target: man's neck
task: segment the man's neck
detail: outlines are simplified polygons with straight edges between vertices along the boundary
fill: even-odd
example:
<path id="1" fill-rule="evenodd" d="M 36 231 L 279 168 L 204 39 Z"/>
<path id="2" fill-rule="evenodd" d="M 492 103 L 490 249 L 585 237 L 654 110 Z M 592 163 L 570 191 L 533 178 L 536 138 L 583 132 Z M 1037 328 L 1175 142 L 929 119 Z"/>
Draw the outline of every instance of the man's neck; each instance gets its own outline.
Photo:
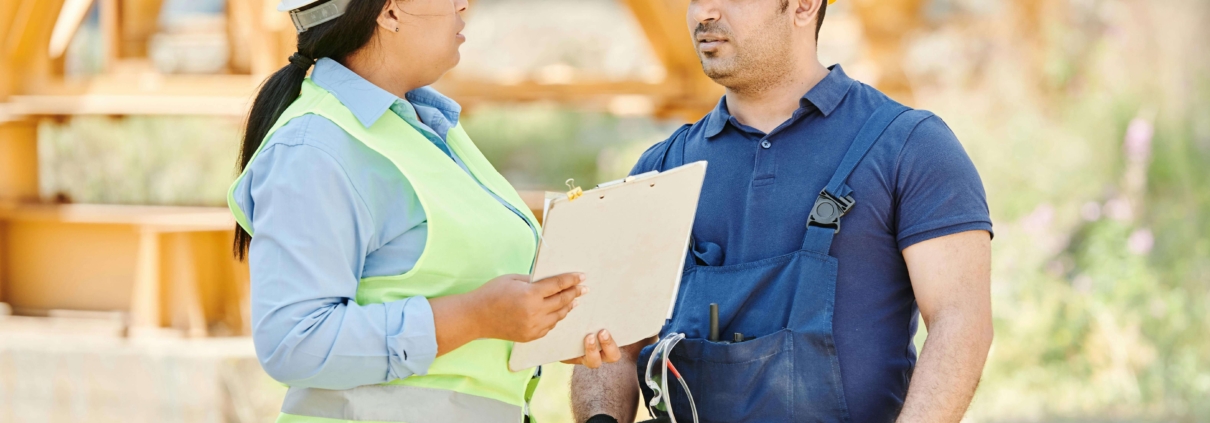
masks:
<path id="1" fill-rule="evenodd" d="M 788 75 L 780 80 L 753 90 L 735 90 L 728 88 L 726 92 L 726 104 L 730 113 L 741 123 L 759 130 L 767 134 L 791 118 L 793 114 L 800 106 L 800 100 L 828 74 L 829 70 L 817 61 L 813 61 L 812 65 L 803 71 Z"/>

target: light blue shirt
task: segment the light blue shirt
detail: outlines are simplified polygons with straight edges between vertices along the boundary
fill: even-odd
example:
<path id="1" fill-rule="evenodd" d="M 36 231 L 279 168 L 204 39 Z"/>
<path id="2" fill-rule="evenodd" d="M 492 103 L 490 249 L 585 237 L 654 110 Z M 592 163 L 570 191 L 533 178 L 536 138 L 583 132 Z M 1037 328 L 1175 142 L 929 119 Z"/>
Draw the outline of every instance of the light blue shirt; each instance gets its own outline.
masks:
<path id="1" fill-rule="evenodd" d="M 326 118 L 310 114 L 290 121 L 270 137 L 235 190 L 235 201 L 246 214 L 255 234 L 249 250 L 254 343 L 263 368 L 275 379 L 292 386 L 338 389 L 381 383 L 426 373 L 437 353 L 433 315 L 428 301 L 421 296 L 384 304 L 358 305 L 354 299 L 361 278 L 401 275 L 412 269 L 423 251 L 427 236 L 427 217 L 411 185 L 392 162 L 355 139 Z M 372 125 L 388 111 L 397 114 L 431 141 L 470 174 L 463 162 L 445 143 L 446 133 L 458 123 L 461 107 L 428 86 L 408 93 L 403 100 L 378 87 L 333 60 L 325 58 L 317 61 L 311 80 L 341 101 L 366 128 Z M 500 202 L 520 217 L 520 212 L 497 196 Z"/>

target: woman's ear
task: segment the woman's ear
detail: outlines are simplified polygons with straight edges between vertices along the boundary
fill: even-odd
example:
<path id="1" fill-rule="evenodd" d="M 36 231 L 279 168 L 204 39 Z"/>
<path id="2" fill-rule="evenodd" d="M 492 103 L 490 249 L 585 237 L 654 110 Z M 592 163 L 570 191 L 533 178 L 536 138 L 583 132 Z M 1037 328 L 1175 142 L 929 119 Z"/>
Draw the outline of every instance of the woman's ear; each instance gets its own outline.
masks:
<path id="1" fill-rule="evenodd" d="M 401 24 L 399 18 L 400 11 L 396 6 L 396 0 L 388 0 L 385 3 L 383 8 L 378 17 L 377 22 L 379 26 L 390 32 L 398 32 Z"/>

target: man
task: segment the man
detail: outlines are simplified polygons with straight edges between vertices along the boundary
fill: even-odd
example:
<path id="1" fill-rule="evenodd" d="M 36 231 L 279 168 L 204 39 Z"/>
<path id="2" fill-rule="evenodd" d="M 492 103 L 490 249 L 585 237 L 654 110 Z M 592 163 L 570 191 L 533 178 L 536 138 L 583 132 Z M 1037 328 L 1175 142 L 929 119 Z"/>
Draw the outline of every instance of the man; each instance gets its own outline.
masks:
<path id="1" fill-rule="evenodd" d="M 660 336 L 682 332 L 688 337 L 672 350 L 670 360 L 688 384 L 701 422 L 851 421 L 856 422 L 959 422 L 977 386 L 993 335 L 990 310 L 990 218 L 980 177 L 953 133 L 936 115 L 904 108 L 870 87 L 849 78 L 838 65 L 827 69 L 818 61 L 816 43 L 827 5 L 823 0 L 692 0 L 687 19 L 705 73 L 728 90 L 714 111 L 646 152 L 633 172 L 663 170 L 704 159 L 709 165 L 676 310 Z M 645 374 L 661 374 L 663 355 L 650 345 L 626 346 L 622 361 L 594 370 L 577 367 L 573 377 L 573 406 L 578 422 L 633 421 L 640 387 L 649 402 L 655 396 Z M 674 378 L 663 391 L 678 422 L 694 421 L 685 392 Z M 918 361 L 912 339 L 920 314 L 929 332 Z M 719 339 L 709 339 L 709 304 L 718 304 Z"/>

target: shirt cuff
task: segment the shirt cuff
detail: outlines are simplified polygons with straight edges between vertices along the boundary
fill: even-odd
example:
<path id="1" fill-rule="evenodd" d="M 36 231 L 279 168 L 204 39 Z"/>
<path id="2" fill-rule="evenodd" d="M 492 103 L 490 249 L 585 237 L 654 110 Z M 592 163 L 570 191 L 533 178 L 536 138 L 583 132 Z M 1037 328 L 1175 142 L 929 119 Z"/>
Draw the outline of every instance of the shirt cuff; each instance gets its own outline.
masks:
<path id="1" fill-rule="evenodd" d="M 437 346 L 433 313 L 429 301 L 423 297 L 414 297 L 389 305 L 387 316 L 387 325 L 388 329 L 399 328 L 393 331 L 388 331 L 386 342 L 388 351 L 389 369 L 389 380 L 401 379 L 414 375 L 425 375 L 437 355 Z"/>
<path id="2" fill-rule="evenodd" d="M 901 234 L 898 241 L 900 251 L 919 243 L 933 239 L 964 232 L 982 230 L 988 232 L 990 236 L 994 238 L 993 226 L 991 221 L 967 218 L 957 218 L 947 221 L 935 222 L 929 225 L 917 226 Z"/>

